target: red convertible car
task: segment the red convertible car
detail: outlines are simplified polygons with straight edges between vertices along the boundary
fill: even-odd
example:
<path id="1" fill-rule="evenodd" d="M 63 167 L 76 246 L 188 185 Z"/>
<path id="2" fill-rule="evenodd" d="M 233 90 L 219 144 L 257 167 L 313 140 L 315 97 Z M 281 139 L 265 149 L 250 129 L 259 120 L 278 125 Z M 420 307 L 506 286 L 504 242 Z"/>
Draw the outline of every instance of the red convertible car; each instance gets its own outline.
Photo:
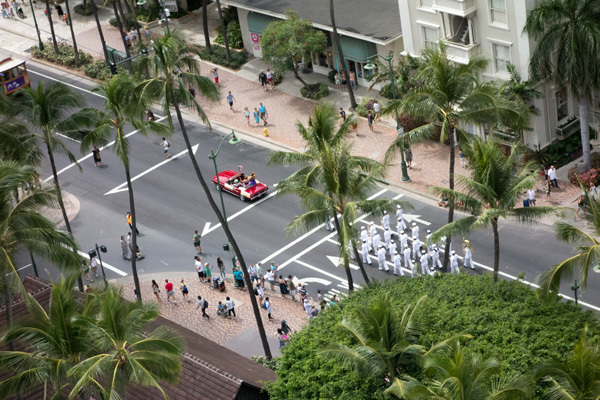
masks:
<path id="1" fill-rule="evenodd" d="M 253 173 L 251 176 L 247 176 L 242 173 L 235 172 L 231 170 L 226 170 L 219 173 L 218 176 L 213 176 L 212 180 L 218 190 L 220 186 L 223 190 L 239 197 L 243 201 L 257 199 L 267 194 L 268 186 L 255 179 Z M 242 182 L 248 179 L 247 183 Z"/>

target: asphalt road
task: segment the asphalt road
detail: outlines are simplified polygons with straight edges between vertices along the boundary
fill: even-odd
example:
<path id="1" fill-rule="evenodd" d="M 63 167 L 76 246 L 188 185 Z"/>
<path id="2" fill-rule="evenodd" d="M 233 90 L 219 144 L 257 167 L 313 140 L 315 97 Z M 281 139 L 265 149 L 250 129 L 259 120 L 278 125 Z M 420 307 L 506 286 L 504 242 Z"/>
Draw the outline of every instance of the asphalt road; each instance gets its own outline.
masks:
<path id="1" fill-rule="evenodd" d="M 166 162 L 157 135 L 144 136 L 138 133 L 131 135 L 131 168 L 140 236 L 137 241 L 145 258 L 137 264 L 142 281 L 150 276 L 174 277 L 194 272 L 192 236 L 195 229 L 209 231 L 202 238 L 203 258 L 212 263 L 220 256 L 230 265 L 230 255 L 221 248 L 226 239 L 223 230 L 215 225 L 217 220 L 195 176 L 178 125 L 170 141 L 172 158 Z M 309 292 L 314 296 L 318 288 L 329 295 L 347 291 L 346 274 L 342 267 L 336 266 L 338 251 L 335 234 L 320 228 L 290 236 L 285 235 L 285 228 L 294 216 L 303 212 L 295 196 L 275 196 L 276 183 L 293 173 L 294 167 L 266 166 L 266 159 L 271 150 L 243 139 L 239 145 L 224 143 L 218 158 L 219 170 L 234 169 L 241 163 L 245 172 L 254 171 L 258 179 L 270 186 L 270 197 L 253 203 L 241 202 L 237 197 L 224 193 L 224 201 L 230 225 L 247 263 L 263 261 L 266 265 L 272 260 L 279 264 L 283 275 L 295 275 L 299 280 L 309 284 Z M 132 279 L 130 263 L 121 259 L 119 237 L 128 233 L 125 214 L 129 210 L 128 193 L 124 189 L 125 173 L 111 146 L 102 150 L 102 167 L 96 168 L 89 153 L 81 154 L 78 143 L 65 138 L 66 145 L 79 158 L 88 157 L 80 162 L 82 172 L 63 154 L 57 154 L 56 159 L 61 187 L 79 199 L 82 208 L 70 224 L 84 252 L 98 244 L 107 245 L 108 253 L 102 255 L 108 279 Z M 525 273 L 525 280 L 533 282 L 542 271 L 573 254 L 571 246 L 555 239 L 553 228 L 545 224 L 527 225 L 503 221 L 500 227 L 501 261 L 500 271 L 505 279 L 514 279 L 520 274 Z M 393 186 L 384 186 L 372 196 L 379 198 L 399 198 L 410 202 L 415 209 L 409 213 L 418 218 L 422 240 L 427 229 L 435 230 L 445 223 L 448 213 L 426 198 Z M 193 145 L 198 145 L 196 158 L 207 181 L 214 175 L 214 166 L 208 155 L 219 146 L 223 134 L 215 129 L 211 132 L 196 122 L 188 121 L 187 126 Z M 102 107 L 102 98 L 90 93 L 90 83 L 30 62 L 29 67 L 32 84 L 57 80 L 72 85 L 86 100 L 88 107 Z M 493 263 L 493 246 L 492 233 L 491 229 L 471 234 L 469 238 L 474 249 L 475 271 L 463 269 L 463 273 L 488 273 Z M 599 278 L 593 273 L 588 288 L 579 299 L 594 308 L 600 306 L 600 296 L 589 288 L 595 287 Z M 376 258 L 372 258 L 373 265 L 368 267 L 368 274 L 375 279 L 396 279 L 392 274 L 378 271 Z M 25 267 L 21 273 L 30 273 L 28 255 L 19 255 L 19 262 Z M 60 272 L 38 259 L 39 270 L 47 269 L 54 277 Z M 354 226 L 360 226 L 374 219 L 369 216 L 361 216 Z M 363 284 L 360 272 L 353 269 L 354 282 L 359 285 Z M 572 296 L 569 282 L 564 284 L 561 293 Z M 46 162 L 42 175 L 43 180 L 52 174 Z M 215 189 L 211 195 L 219 203 L 218 193 Z M 458 250 L 460 244 L 455 241 L 454 248 Z M 161 116 L 160 110 L 155 110 L 156 116 Z"/>

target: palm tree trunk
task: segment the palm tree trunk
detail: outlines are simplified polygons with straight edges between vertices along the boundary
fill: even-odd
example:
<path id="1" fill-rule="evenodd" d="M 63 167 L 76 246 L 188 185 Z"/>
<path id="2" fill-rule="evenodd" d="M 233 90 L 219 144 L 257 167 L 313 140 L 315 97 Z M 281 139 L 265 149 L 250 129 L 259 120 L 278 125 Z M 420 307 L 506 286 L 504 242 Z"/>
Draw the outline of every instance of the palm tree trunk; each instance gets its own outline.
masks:
<path id="1" fill-rule="evenodd" d="M 354 253 L 358 265 L 364 280 L 367 285 L 371 282 L 370 281 L 367 274 L 363 264 L 362 261 L 361 256 L 358 251 L 356 245 L 354 241 L 352 241 L 352 250 Z"/>
<path id="2" fill-rule="evenodd" d="M 125 0 L 124 3 L 125 3 L 125 7 L 128 13 L 132 14 L 133 13 L 132 9 L 129 4 L 128 1 L 129 0 Z"/>
<path id="3" fill-rule="evenodd" d="M 227 237 L 232 246 L 234 251 L 237 256 L 244 275 L 244 279 L 247 287 L 254 314 L 265 355 L 268 360 L 272 360 L 272 356 L 261 317 L 259 306 L 257 302 L 256 297 L 251 289 L 252 283 L 242 254 L 218 206 L 212 196 L 212 192 L 205 181 L 195 157 L 185 126 L 179 105 L 176 101 L 172 86 L 169 87 L 167 95 L 174 107 L 181 130 L 194 170 L 201 185 L 205 193 L 210 205 L 222 226 Z"/>
<path id="4" fill-rule="evenodd" d="M 584 88 L 580 88 L 578 101 L 579 105 L 580 130 L 581 134 L 583 156 L 583 162 L 586 172 L 591 168 L 590 151 L 589 123 L 589 107 L 588 100 L 585 94 Z"/>
<path id="5" fill-rule="evenodd" d="M 454 187 L 455 155 L 455 149 L 456 127 L 453 127 L 453 129 L 448 136 L 450 141 L 450 152 L 449 175 L 449 189 L 454 191 Z M 442 271 L 447 272 L 450 258 L 450 254 L 451 237 L 448 237 L 445 245 L 443 267 Z M 448 218 L 448 223 L 453 223 L 454 211 L 455 207 L 454 196 L 450 195 L 448 199 L 449 203 Z"/>
<path id="6" fill-rule="evenodd" d="M 13 321 L 13 306 L 7 278 L 4 274 L 2 277 L 2 288 L 5 306 L 6 308 L 6 320 L 7 328 L 12 327 Z M 9 351 L 15 351 L 14 341 L 9 341 Z"/>
<path id="7" fill-rule="evenodd" d="M 349 290 L 350 292 L 354 290 L 353 284 L 353 280 L 349 263 L 348 256 L 346 250 L 343 257 L 344 263 L 344 267 L 346 272 L 348 283 Z M 338 243 L 341 249 L 345 249 L 345 243 L 341 243 L 339 237 L 340 228 L 338 219 L 336 217 L 337 213 L 334 209 L 333 214 L 334 218 L 333 218 L 336 229 L 338 233 Z"/>
<path id="8" fill-rule="evenodd" d="M 51 166 L 53 176 L 54 184 L 56 190 L 57 196 L 57 200 L 59 204 L 63 217 L 67 231 L 72 234 L 70 223 L 64 204 L 58 178 L 57 171 L 53 154 L 52 150 L 50 146 L 50 135 L 46 133 L 46 137 L 49 139 L 46 142 L 48 155 Z M 80 292 L 84 291 L 83 281 L 80 273 L 78 276 L 78 285 Z"/>
<path id="9" fill-rule="evenodd" d="M 357 105 L 353 90 L 352 85 L 350 81 L 350 77 L 349 72 L 346 65 L 344 56 L 343 52 L 337 31 L 337 27 L 335 21 L 334 0 L 329 0 L 330 8 L 330 15 L 333 31 L 332 33 L 334 45 L 336 46 L 339 57 L 342 64 L 342 69 L 344 72 L 346 78 L 348 91 L 349 96 L 351 105 L 351 109 L 356 109 Z"/>
<path id="10" fill-rule="evenodd" d="M 221 5 L 220 0 L 216 0 L 216 1 L 221 28 L 221 29 L 226 52 L 226 59 L 230 59 L 230 50 L 228 42 L 227 34 L 222 13 Z"/>
<path id="11" fill-rule="evenodd" d="M 132 15 L 135 22 L 135 28 L 137 32 L 139 42 L 141 43 L 142 41 L 142 37 L 140 29 L 140 24 L 138 24 L 137 19 L 136 5 L 134 1 L 132 1 L 130 11 Z M 128 4 L 128 0 L 126 0 L 125 3 Z"/>
<path id="12" fill-rule="evenodd" d="M 91 3 L 93 10 L 95 20 L 99 34 L 100 39 L 105 59 L 107 66 L 109 65 L 110 61 L 108 51 L 107 49 L 105 40 L 102 29 L 97 12 L 97 7 L 94 0 L 92 0 Z"/>
<path id="13" fill-rule="evenodd" d="M 209 34 L 208 24 L 207 7 L 209 0 L 202 0 L 202 14 L 203 31 L 205 39 L 205 46 L 210 50 L 211 46 Z"/>
<path id="14" fill-rule="evenodd" d="M 46 0 L 45 3 L 47 12 L 47 16 L 50 28 L 53 45 L 55 53 L 58 57 L 59 53 L 58 44 L 56 38 L 53 25 L 52 18 L 52 11 L 50 7 L 50 3 L 49 0 Z"/>
<path id="15" fill-rule="evenodd" d="M 113 8 L 117 24 L 121 37 L 125 50 L 125 51 L 127 58 L 131 58 L 130 57 L 129 47 L 128 47 L 123 28 L 124 19 L 122 20 L 119 14 L 120 2 L 115 0 L 114 2 L 113 0 Z M 121 16 L 122 14 L 122 9 L 121 11 Z"/>
<path id="16" fill-rule="evenodd" d="M 72 40 L 76 65 L 79 65 L 79 56 L 76 39 L 74 32 L 71 16 L 71 14 L 68 0 L 65 0 L 65 4 L 66 8 L 68 21 Z"/>
<path id="17" fill-rule="evenodd" d="M 492 226 L 494 238 L 494 262 L 493 281 L 496 283 L 498 279 L 500 253 L 499 248 L 499 241 L 498 222 L 498 218 L 494 218 L 492 221 Z"/>
<path id="18" fill-rule="evenodd" d="M 141 289 L 136 265 L 137 237 L 136 214 L 135 210 L 134 197 L 129 166 L 130 165 L 124 164 L 125 171 L 127 184 L 129 195 L 129 199 L 130 209 L 132 220 L 132 247 L 131 262 L 135 288 L 137 295 L 137 299 L 141 304 L 142 300 Z"/>

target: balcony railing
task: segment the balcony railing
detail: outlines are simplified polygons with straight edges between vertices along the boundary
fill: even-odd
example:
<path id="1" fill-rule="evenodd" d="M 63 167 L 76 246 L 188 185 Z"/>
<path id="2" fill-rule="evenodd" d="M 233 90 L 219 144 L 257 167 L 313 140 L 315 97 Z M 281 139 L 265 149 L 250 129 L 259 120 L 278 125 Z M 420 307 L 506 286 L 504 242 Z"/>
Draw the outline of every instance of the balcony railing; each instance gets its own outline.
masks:
<path id="1" fill-rule="evenodd" d="M 447 50 L 447 54 L 453 59 L 458 62 L 463 63 L 467 63 L 474 55 L 478 53 L 479 43 L 468 44 L 456 43 L 449 39 L 443 39 L 444 43 L 448 46 Z"/>
<path id="2" fill-rule="evenodd" d="M 465 17 L 475 12 L 476 8 L 475 0 L 435 0 L 434 4 L 432 8 L 437 11 Z"/>

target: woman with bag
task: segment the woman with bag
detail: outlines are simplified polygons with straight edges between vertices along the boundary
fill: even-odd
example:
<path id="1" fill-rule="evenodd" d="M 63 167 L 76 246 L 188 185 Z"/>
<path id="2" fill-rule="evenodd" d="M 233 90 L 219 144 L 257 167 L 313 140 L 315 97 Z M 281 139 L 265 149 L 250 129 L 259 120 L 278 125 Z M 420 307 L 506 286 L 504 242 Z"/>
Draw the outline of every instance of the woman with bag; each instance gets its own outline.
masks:
<path id="1" fill-rule="evenodd" d="M 155 280 L 152 280 L 152 288 L 153 292 L 155 295 L 158 301 L 160 302 L 163 300 L 161 300 L 159 295 L 160 291 L 159 285 L 157 284 Z"/>

